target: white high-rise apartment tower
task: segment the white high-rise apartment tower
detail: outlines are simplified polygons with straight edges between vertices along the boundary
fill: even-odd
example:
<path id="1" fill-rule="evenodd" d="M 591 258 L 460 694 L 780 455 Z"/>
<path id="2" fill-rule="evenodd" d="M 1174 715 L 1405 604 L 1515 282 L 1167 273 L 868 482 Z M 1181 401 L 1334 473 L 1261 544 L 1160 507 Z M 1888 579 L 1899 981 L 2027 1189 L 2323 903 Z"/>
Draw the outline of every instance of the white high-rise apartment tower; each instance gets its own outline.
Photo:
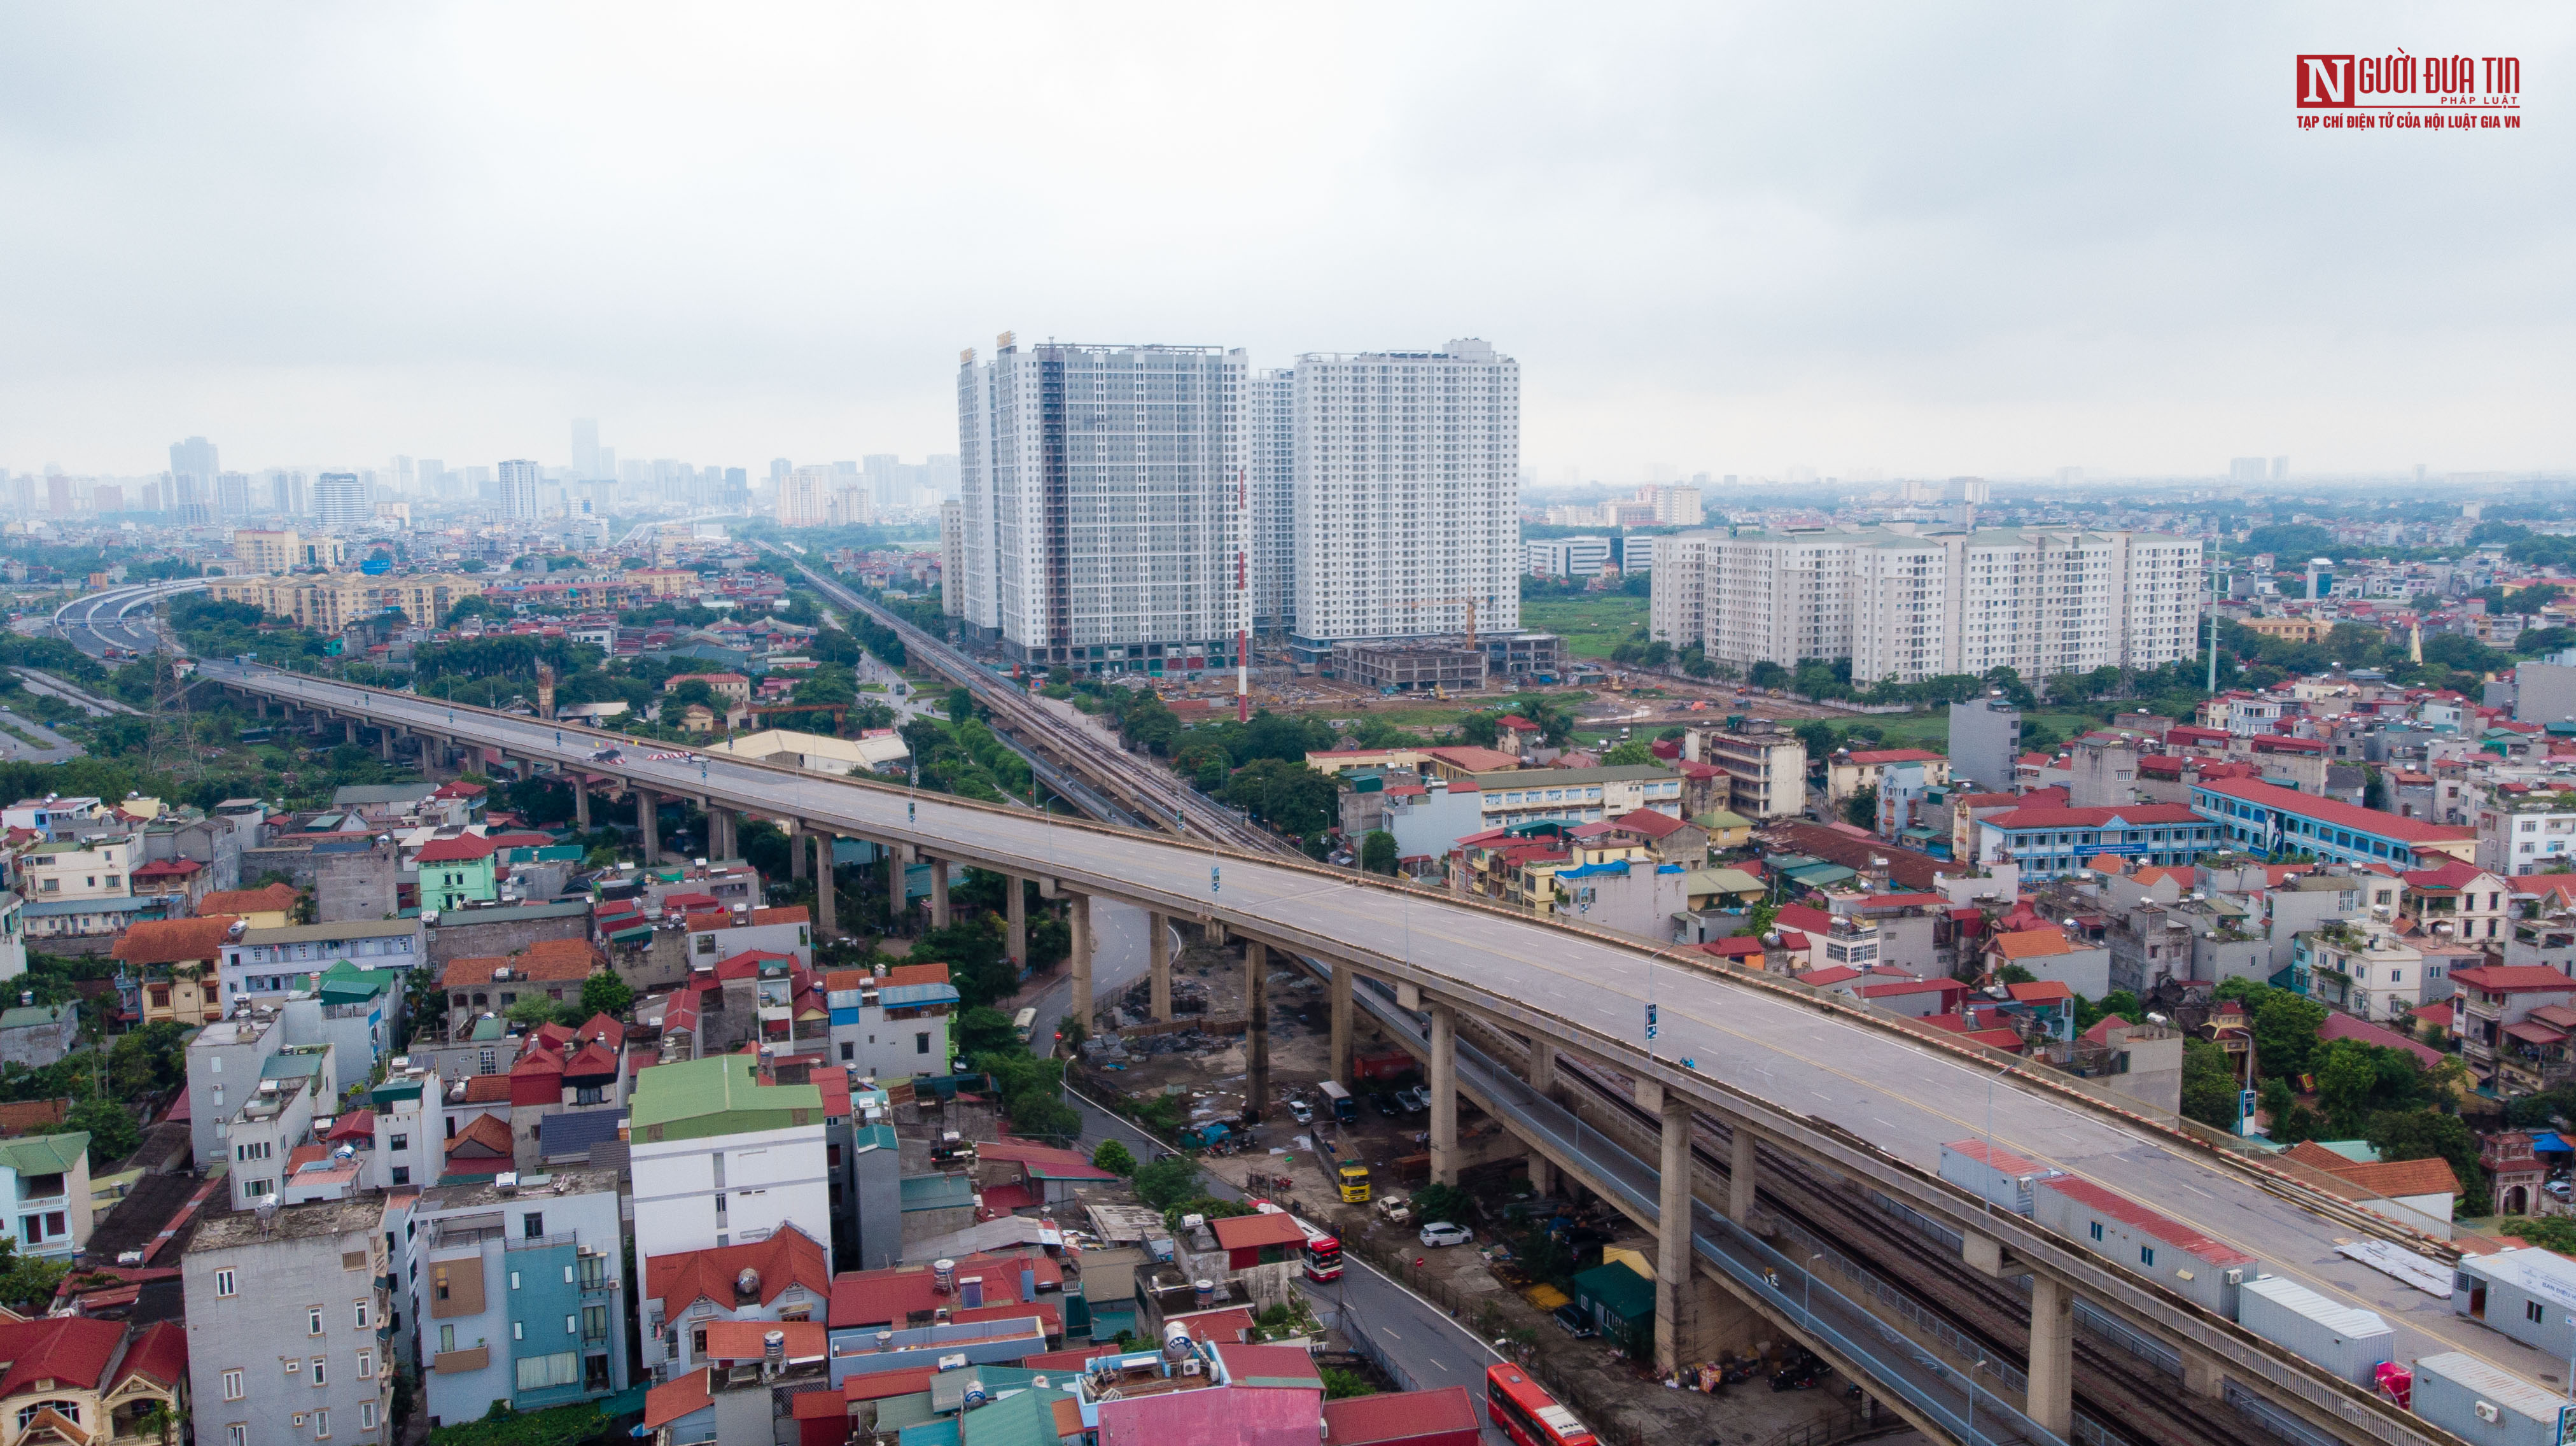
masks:
<path id="1" fill-rule="evenodd" d="M 827 466 L 790 467 L 783 460 L 773 463 L 772 472 L 777 484 L 776 518 L 783 527 L 825 526 L 829 517 L 834 481 L 833 470 Z"/>
<path id="2" fill-rule="evenodd" d="M 1296 559 L 1294 369 L 1269 369 L 1255 374 L 1250 381 L 1251 413 L 1250 460 L 1254 630 L 1264 635 L 1282 635 L 1295 631 Z"/>
<path id="3" fill-rule="evenodd" d="M 534 521 L 540 517 L 540 498 L 539 485 L 542 479 L 539 464 L 532 460 L 512 459 L 498 463 L 498 480 L 500 513 L 505 519 Z"/>
<path id="4" fill-rule="evenodd" d="M 1517 630 L 1522 551 L 1518 528 L 1518 366 L 1482 340 L 1465 339 L 1434 352 L 1301 355 L 1293 371 L 1294 563 L 1292 645 L 1302 658 L 1320 661 L 1335 641 L 1465 632 L 1471 621 L 1479 634 Z"/>
<path id="5" fill-rule="evenodd" d="M 958 378 L 964 617 L 969 627 L 1018 662 L 1097 673 L 1170 672 L 1231 666 L 1238 633 L 1250 626 L 1246 538 L 1248 367 L 1243 351 L 1193 347 L 1045 344 L 1022 350 L 1006 333 L 989 363 L 963 355 Z"/>
<path id="6" fill-rule="evenodd" d="M 2008 667 L 2031 679 L 2104 666 L 2153 667 L 2196 651 L 2202 543 L 2170 534 L 2039 529 L 1997 529 L 1976 532 L 1804 531 L 1770 534 L 1683 533 L 1657 538 L 1650 626 L 1654 637 L 1680 648 L 1697 642 L 1712 660 L 1742 668 L 1767 660 L 1790 668 L 1806 658 L 1851 658 L 1854 683 L 1910 682 Z"/>
<path id="7" fill-rule="evenodd" d="M 355 525 L 370 520 L 373 515 L 372 489 L 358 474 L 347 472 L 323 472 L 316 476 L 312 493 L 312 516 L 323 527 Z"/>

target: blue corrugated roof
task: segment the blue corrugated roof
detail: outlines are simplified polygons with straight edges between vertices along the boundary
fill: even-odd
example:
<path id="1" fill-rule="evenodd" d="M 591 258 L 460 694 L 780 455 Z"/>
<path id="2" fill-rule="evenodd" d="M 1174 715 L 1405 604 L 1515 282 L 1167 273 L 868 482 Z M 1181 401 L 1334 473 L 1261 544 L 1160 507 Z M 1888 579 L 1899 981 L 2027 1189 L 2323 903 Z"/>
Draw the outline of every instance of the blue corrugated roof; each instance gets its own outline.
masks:
<path id="1" fill-rule="evenodd" d="M 109 898 L 66 900 L 40 900 L 27 902 L 24 906 L 24 914 L 35 917 L 50 917 L 91 913 L 128 913 L 166 906 L 166 898 L 159 896 L 138 898 Z"/>
<path id="2" fill-rule="evenodd" d="M 937 1003 L 958 1003 L 961 997 L 954 985 L 943 983 L 885 987 L 880 990 L 878 996 L 879 1004 L 884 1007 L 906 1007 Z"/>
<path id="3" fill-rule="evenodd" d="M 2576 1147 L 2571 1147 L 2562 1136 L 2553 1131 L 2537 1131 L 2532 1134 L 2533 1147 L 2535 1151 L 2566 1152 Z"/>
<path id="4" fill-rule="evenodd" d="M 602 1143 L 616 1140 L 619 1128 L 628 1116 L 623 1109 L 560 1113 L 544 1117 L 538 1126 L 540 1153 L 546 1157 L 583 1153 Z"/>

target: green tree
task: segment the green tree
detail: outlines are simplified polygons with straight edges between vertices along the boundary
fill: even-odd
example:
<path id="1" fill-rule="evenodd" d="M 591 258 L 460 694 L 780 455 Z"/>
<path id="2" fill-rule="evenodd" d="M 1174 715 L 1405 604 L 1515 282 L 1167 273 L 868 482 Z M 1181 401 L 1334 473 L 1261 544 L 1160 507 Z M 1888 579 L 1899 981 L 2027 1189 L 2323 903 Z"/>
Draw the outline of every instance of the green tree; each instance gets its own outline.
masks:
<path id="1" fill-rule="evenodd" d="M 1746 680 L 1753 688 L 1766 690 L 1784 687 L 1790 679 L 1789 671 L 1776 662 L 1766 660 L 1753 663 Z"/>
<path id="2" fill-rule="evenodd" d="M 613 971 L 599 971 L 585 979 L 580 996 L 580 1004 L 586 1017 L 604 1013 L 613 1019 L 622 1017 L 634 998 L 634 989 Z"/>
<path id="3" fill-rule="evenodd" d="M 1101 1141 L 1092 1153 L 1091 1162 L 1095 1167 L 1123 1176 L 1133 1176 L 1139 1168 L 1133 1155 L 1123 1143 L 1114 1139 Z"/>
<path id="4" fill-rule="evenodd" d="M 61 1130 L 44 1133 L 86 1132 L 90 1135 L 86 1154 L 93 1174 L 104 1174 L 108 1166 L 127 1157 L 141 1144 L 141 1130 L 127 1106 L 115 1100 L 95 1097 L 76 1102 L 68 1111 Z"/>
<path id="5" fill-rule="evenodd" d="M 1471 711 L 1460 715 L 1456 728 L 1460 742 L 1473 746 L 1493 748 L 1497 741 L 1499 715 L 1482 711 Z"/>
<path id="6" fill-rule="evenodd" d="M 1411 1203 L 1416 1219 L 1426 1224 L 1439 1222 L 1464 1223 L 1472 1218 L 1472 1199 L 1461 1189 L 1454 1185 L 1432 1182 L 1415 1191 Z"/>
<path id="7" fill-rule="evenodd" d="M 1810 762 L 1820 762 L 1828 758 L 1840 744 L 1838 734 L 1831 724 L 1820 720 L 1808 720 L 1791 730 L 1804 746 Z"/>
<path id="8" fill-rule="evenodd" d="M 676 720 L 680 713 L 693 704 L 706 707 L 721 714 L 723 706 L 711 685 L 702 679 L 689 678 L 669 687 L 665 693 L 664 716 L 665 720 Z"/>
<path id="9" fill-rule="evenodd" d="M 2186 1036 L 2181 1088 L 2181 1112 L 2187 1117 L 2221 1130 L 2233 1129 L 2237 1123 L 2238 1091 L 2224 1049 L 2209 1040 Z"/>
<path id="10" fill-rule="evenodd" d="M 972 1056 L 1021 1048 L 1012 1017 L 989 1005 L 965 1009 L 958 1017 L 958 1043 L 960 1052 Z"/>
<path id="11" fill-rule="evenodd" d="M 2384 1111 L 2370 1116 L 2363 1134 L 2385 1160 L 2440 1158 L 2449 1163 L 2461 1187 L 2459 1214 L 2483 1217 L 2491 1212 L 2489 1180 L 2479 1161 L 2480 1150 L 2477 1135 L 2456 1115 L 2421 1109 Z"/>
<path id="12" fill-rule="evenodd" d="M 29 1319 L 42 1316 L 52 1306 L 55 1289 L 68 1270 L 67 1264 L 16 1254 L 14 1238 L 0 1237 L 0 1304 Z"/>
<path id="13" fill-rule="evenodd" d="M 1606 766 L 1621 767 L 1651 765 L 1657 761 L 1649 743 L 1645 740 L 1632 738 L 1616 745 L 1603 755 L 1603 761 Z"/>
<path id="14" fill-rule="evenodd" d="M 952 723 L 963 724 L 974 716 L 975 705 L 971 691 L 963 686 L 953 686 L 948 691 L 945 698 L 944 708 Z"/>
<path id="15" fill-rule="evenodd" d="M 1132 1179 L 1138 1198 L 1151 1208 L 1162 1210 L 1197 1193 L 1201 1174 L 1198 1163 L 1186 1155 L 1172 1154 L 1137 1169 Z"/>
<path id="16" fill-rule="evenodd" d="M 1842 810 L 1844 820 L 1856 827 L 1871 828 L 1876 827 L 1878 807 L 1878 789 L 1873 785 L 1865 785 L 1844 800 Z"/>
<path id="17" fill-rule="evenodd" d="M 1382 830 L 1370 830 L 1363 840 L 1359 862 L 1364 871 L 1382 874 L 1394 874 L 1399 861 L 1398 846 L 1394 836 Z"/>
<path id="18" fill-rule="evenodd" d="M 2254 1012 L 2253 1023 L 2258 1065 L 2265 1075 L 2287 1079 L 2306 1073 L 2328 1010 L 2322 1003 L 2273 989 Z"/>
<path id="19" fill-rule="evenodd" d="M 1302 763 L 1265 757 L 1244 765 L 1227 781 L 1223 800 L 1288 835 L 1319 837 L 1338 820 L 1338 790 L 1332 780 Z"/>
<path id="20" fill-rule="evenodd" d="M 1324 1386 L 1324 1400 L 1340 1400 L 1376 1394 L 1376 1388 L 1366 1376 L 1355 1370 L 1334 1366 L 1325 1366 L 1318 1371 Z"/>
<path id="21" fill-rule="evenodd" d="M 857 694 L 855 680 L 846 668 L 834 666 L 818 666 L 816 670 L 797 683 L 793 696 L 798 705 L 845 706 L 856 702 Z"/>

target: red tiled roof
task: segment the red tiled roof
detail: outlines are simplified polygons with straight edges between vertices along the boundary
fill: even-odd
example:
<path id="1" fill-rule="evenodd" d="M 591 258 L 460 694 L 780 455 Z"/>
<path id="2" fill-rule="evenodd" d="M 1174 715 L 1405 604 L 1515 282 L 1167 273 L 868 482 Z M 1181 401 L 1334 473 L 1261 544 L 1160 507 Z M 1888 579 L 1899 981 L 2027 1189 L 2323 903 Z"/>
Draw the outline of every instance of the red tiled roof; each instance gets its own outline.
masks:
<path id="1" fill-rule="evenodd" d="M 204 866 L 194 859 L 177 858 L 150 862 L 132 871 L 131 878 L 138 879 L 184 878 L 201 870 Z"/>
<path id="2" fill-rule="evenodd" d="M 1209 1223 L 1220 1248 L 1231 1251 L 1279 1245 L 1299 1246 L 1306 1237 L 1292 1217 L 1284 1213 L 1259 1213 L 1251 1215 L 1222 1218 Z"/>
<path id="3" fill-rule="evenodd" d="M 765 1352 L 764 1335 L 772 1330 L 785 1334 L 785 1355 L 790 1360 L 809 1360 L 824 1357 L 827 1347 L 827 1328 L 823 1323 L 810 1321 L 716 1320 L 706 1323 L 707 1358 L 716 1361 L 758 1360 Z"/>
<path id="4" fill-rule="evenodd" d="M 643 1426 L 648 1430 L 657 1429 L 711 1406 L 711 1367 L 688 1372 L 648 1391 Z"/>
<path id="5" fill-rule="evenodd" d="M 2554 990 L 2576 992 L 2576 979 L 2557 969 L 2543 965 L 2499 966 L 2473 967 L 2454 971 L 2452 978 L 2462 986 L 2494 993 L 2537 992 Z"/>
<path id="6" fill-rule="evenodd" d="M 1681 819 L 1650 809 L 1638 809 L 1611 821 L 1618 827 L 1656 839 L 1663 839 L 1686 826 Z"/>
<path id="7" fill-rule="evenodd" d="M 833 1287 L 823 1248 L 799 1229 L 790 1228 L 755 1243 L 647 1257 L 646 1264 L 646 1299 L 662 1302 L 664 1319 L 676 1319 L 693 1303 L 704 1298 L 731 1310 L 735 1299 L 734 1285 L 742 1269 L 757 1270 L 761 1304 L 771 1304 L 792 1285 L 801 1285 L 819 1299 L 829 1298 Z"/>
<path id="8" fill-rule="evenodd" d="M 472 1145 L 503 1159 L 510 1158 L 514 1154 L 510 1126 L 498 1115 L 484 1114 L 477 1116 L 460 1130 L 457 1135 L 445 1143 L 445 1152 L 453 1158 L 463 1146 Z"/>
<path id="9" fill-rule="evenodd" d="M 1932 761 L 1946 761 L 1945 755 L 1921 749 L 1886 749 L 1876 750 L 1854 751 L 1848 755 L 1849 761 L 1856 764 L 1871 765 L 1905 762 Z"/>
<path id="10" fill-rule="evenodd" d="M 1966 985 L 1950 978 L 1930 980 L 1907 980 L 1864 986 L 1857 990 L 1861 998 L 1868 999 L 1935 993 L 1965 992 Z"/>
<path id="11" fill-rule="evenodd" d="M 2422 890 L 2440 889 L 2455 890 L 2463 887 L 2483 875 L 2485 871 L 2470 863 L 2452 860 L 2437 868 L 2400 873 L 2399 877 L 2411 888 Z"/>
<path id="12" fill-rule="evenodd" d="M 2205 775 L 2199 786 L 2209 792 L 2275 810 L 2408 843 L 2457 842 L 2475 837 L 2471 830 L 2433 824 L 2249 780 L 2209 780 Z"/>
<path id="13" fill-rule="evenodd" d="M 2044 927 L 1996 934 L 1991 941 L 1995 952 L 2008 960 L 2043 957 L 2074 952 L 2075 947 L 2059 928 Z"/>
<path id="14" fill-rule="evenodd" d="M 495 1074 L 470 1076 L 465 1080 L 464 1102 L 470 1104 L 507 1103 L 512 1093 L 509 1074 Z"/>
<path id="15" fill-rule="evenodd" d="M 123 1360 L 118 1366 L 118 1382 L 138 1375 L 165 1387 L 175 1387 L 185 1380 L 188 1372 L 188 1357 L 185 1329 L 178 1321 L 162 1320 L 144 1327 L 129 1346 Z"/>
<path id="16" fill-rule="evenodd" d="M 1004 1140 L 977 1146 L 976 1155 L 978 1162 L 1018 1163 L 1028 1175 L 1045 1179 L 1112 1180 L 1118 1176 L 1092 1164 L 1088 1156 L 1079 1151 L 1046 1146 L 1020 1140 Z"/>
<path id="17" fill-rule="evenodd" d="M 2057 1191 L 2100 1214 L 2122 1221 L 2158 1240 L 2196 1256 L 2218 1267 L 2253 1265 L 2255 1259 L 2191 1227 L 2090 1182 L 2069 1176 L 2042 1182 L 2041 1188 Z"/>
<path id="18" fill-rule="evenodd" d="M 2009 995 L 2016 1002 L 2033 1004 L 2071 1001 L 2074 993 L 2068 985 L 2058 981 L 2040 981 L 2029 983 L 2015 983 L 2007 986 Z"/>
<path id="19" fill-rule="evenodd" d="M 2177 804 L 2149 804 L 2098 808 L 2047 808 L 2025 807 L 1987 818 L 1984 822 L 2005 830 L 2057 828 L 2099 828 L 2117 820 L 2133 826 L 2144 825 L 2199 824 L 2207 821 L 2188 806 Z"/>
<path id="20" fill-rule="evenodd" d="M 1757 936 L 1743 935 L 1704 942 L 1698 946 L 1699 950 L 1721 957 L 1740 958 L 1760 955 L 1764 949 L 1762 942 Z"/>
<path id="21" fill-rule="evenodd" d="M 957 1297 L 937 1294 L 931 1269 L 925 1265 L 843 1273 L 832 1279 L 830 1324 L 834 1329 L 903 1323 L 914 1313 L 926 1314 L 943 1304 L 955 1308 Z M 1017 1303 L 1022 1268 L 1034 1269 L 1036 1283 L 1040 1288 L 1061 1283 L 1061 1266 L 1042 1251 L 977 1254 L 956 1260 L 957 1278 L 982 1275 L 986 1304 Z"/>
<path id="22" fill-rule="evenodd" d="M 127 1326 L 119 1322 L 65 1316 L 0 1323 L 0 1361 L 6 1361 L 6 1376 L 0 1376 L 0 1398 L 14 1398 L 34 1388 L 34 1382 L 48 1378 L 76 1388 L 98 1388 L 118 1346 L 124 1342 Z"/>
<path id="23" fill-rule="evenodd" d="M 952 983 L 950 969 L 946 963 L 893 964 L 884 983 L 890 987 L 901 987 Z"/>
<path id="24" fill-rule="evenodd" d="M 258 889 L 209 893 L 198 904 L 201 915 L 230 914 L 235 916 L 266 912 L 284 912 L 292 910 L 300 898 L 300 892 L 286 883 L 274 883 Z"/>
<path id="25" fill-rule="evenodd" d="M 112 956 L 125 962 L 142 965 L 157 965 L 214 960 L 237 918 L 230 915 L 209 915 L 188 919 L 139 921 L 130 925 L 116 943 Z"/>
<path id="26" fill-rule="evenodd" d="M 2340 1011 L 2330 1011 L 2318 1032 L 2321 1042 L 2349 1038 L 2377 1046 L 2400 1049 L 2414 1056 L 2428 1069 L 2438 1066 L 2444 1058 L 2440 1053 L 2400 1033 Z M 2443 1005 L 2444 1017 L 2446 1022 L 2449 1005 Z M 2418 1016 L 2422 1017 L 2428 1012 L 2418 1010 Z"/>
<path id="27" fill-rule="evenodd" d="M 932 1366 L 873 1373 L 854 1373 L 845 1380 L 841 1399 L 846 1403 L 857 1403 L 927 1392 L 936 1370 Z M 1082 1351 L 1057 1353 L 1075 1358 L 1061 1363 L 1051 1361 L 1048 1366 L 1023 1368 L 1053 1369 L 1060 1365 L 1069 1365 L 1078 1372 L 1087 1359 L 1100 1354 L 1099 1347 L 1090 1347 Z M 806 1396 L 820 1396 L 824 1392 L 806 1392 Z"/>
<path id="28" fill-rule="evenodd" d="M 421 849 L 415 859 L 420 863 L 486 860 L 497 851 L 497 846 L 489 839 L 474 835 L 461 835 L 454 837 L 435 839 Z"/>

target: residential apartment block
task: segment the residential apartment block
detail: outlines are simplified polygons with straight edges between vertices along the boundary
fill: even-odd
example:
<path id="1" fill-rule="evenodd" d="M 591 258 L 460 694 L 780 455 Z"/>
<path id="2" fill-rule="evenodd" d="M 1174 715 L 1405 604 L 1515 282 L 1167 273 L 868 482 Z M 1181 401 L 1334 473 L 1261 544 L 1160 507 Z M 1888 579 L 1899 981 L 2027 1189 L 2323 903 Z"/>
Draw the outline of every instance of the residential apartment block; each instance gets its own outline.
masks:
<path id="1" fill-rule="evenodd" d="M 201 1446 L 262 1446 L 276 1442 L 337 1441 L 363 1446 L 392 1439 L 389 1419 L 395 1372 L 389 1356 L 392 1276 L 383 1196 L 366 1195 L 258 1211 L 226 1211 L 205 1216 L 181 1260 L 194 1436 Z"/>
<path id="2" fill-rule="evenodd" d="M 1710 658 L 1742 668 L 1764 660 L 1789 667 L 1806 658 L 1850 658 L 1856 683 L 1903 682 L 2010 667 L 2031 678 L 2110 665 L 2147 668 L 2196 651 L 2202 543 L 2196 539 L 2145 533 L 2026 529 L 1920 533 L 1887 529 L 1840 532 L 1820 530 L 1773 533 L 1685 533 L 1656 539 L 1652 635 L 1679 648 L 1698 643 Z"/>
<path id="3" fill-rule="evenodd" d="M 526 1412 L 606 1396 L 626 1388 L 629 1325 L 623 1304 L 618 1176 L 616 1170 L 582 1168 L 440 1185 L 421 1193 L 406 1222 L 404 1280 L 422 1385 L 421 1406 L 434 1426 L 481 1419 L 497 1400 Z"/>
<path id="4" fill-rule="evenodd" d="M 1247 538 L 1247 362 L 1244 352 L 1195 347 L 1045 344 L 1024 350 L 1006 339 L 990 362 L 963 359 L 958 379 L 965 623 L 1016 662 L 1108 673 L 1181 671 L 1230 663 L 1238 632 L 1249 627 L 1249 596 L 1236 586 Z"/>
<path id="5" fill-rule="evenodd" d="M 1460 339 L 1437 351 L 1300 355 L 1293 375 L 1294 652 L 1303 660 L 1321 662 L 1336 641 L 1515 630 L 1519 627 L 1519 577 L 1525 558 L 1518 529 L 1519 364 L 1481 340 Z"/>
<path id="6" fill-rule="evenodd" d="M 630 1158 L 633 1183 L 633 1236 L 640 1258 L 762 1241 L 789 1223 L 821 1242 L 832 1238 L 823 1092 L 816 1085 L 771 1085 L 760 1082 L 751 1055 L 730 1055 L 658 1065 L 638 1074 L 630 1108 Z"/>

